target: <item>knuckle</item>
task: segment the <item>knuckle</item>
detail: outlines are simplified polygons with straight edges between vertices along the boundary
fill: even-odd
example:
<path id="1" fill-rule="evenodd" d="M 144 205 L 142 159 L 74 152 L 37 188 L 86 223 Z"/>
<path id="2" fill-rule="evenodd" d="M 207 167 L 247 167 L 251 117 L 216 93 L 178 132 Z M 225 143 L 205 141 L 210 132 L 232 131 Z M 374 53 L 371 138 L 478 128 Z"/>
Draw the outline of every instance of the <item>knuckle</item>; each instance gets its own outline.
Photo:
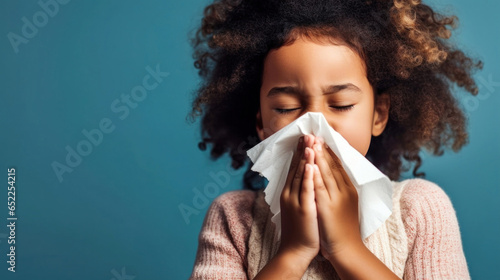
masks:
<path id="1" fill-rule="evenodd" d="M 354 187 L 352 187 L 351 189 L 350 187 L 350 192 L 352 197 L 356 199 L 358 199 L 358 193 Z"/>
<path id="2" fill-rule="evenodd" d="M 294 180 L 300 180 L 302 176 L 301 171 L 300 173 L 298 169 L 297 171 L 294 175 Z"/>
<path id="3" fill-rule="evenodd" d="M 280 196 L 280 203 L 282 204 L 287 202 L 288 198 L 288 193 L 286 192 L 282 192 Z"/>
<path id="4" fill-rule="evenodd" d="M 288 170 L 294 170 L 298 165 L 298 161 L 295 157 L 293 160 L 292 158 L 292 161 L 290 165 L 290 169 Z"/>
<path id="5" fill-rule="evenodd" d="M 334 167 L 339 168 L 337 167 L 342 167 L 342 164 L 340 160 L 334 152 L 330 149 L 328 149 L 328 150 L 330 157 L 330 164 Z"/>
<path id="6" fill-rule="evenodd" d="M 300 152 L 295 152 L 292 158 L 291 165 L 290 164 L 291 169 L 294 168 L 296 168 L 299 164 L 301 157 L 302 157 Z"/>
<path id="7" fill-rule="evenodd" d="M 334 177 L 334 175 L 331 168 L 328 168 L 326 172 L 327 174 L 327 176 L 332 177 Z"/>
<path id="8" fill-rule="evenodd" d="M 331 164 L 332 168 L 337 169 L 338 169 L 342 168 L 342 164 L 341 163 L 336 161 L 332 161 Z"/>
<path id="9" fill-rule="evenodd" d="M 337 158 L 333 158 L 333 156 L 330 162 L 330 166 L 331 164 L 332 168 L 339 169 L 337 168 L 342 168 L 342 165 L 339 159 Z"/>
<path id="10" fill-rule="evenodd" d="M 358 194 L 356 190 L 352 188 L 347 188 L 347 191 L 343 193 L 345 194 L 346 199 L 351 200 L 357 200 L 358 198 Z"/>
<path id="11" fill-rule="evenodd" d="M 303 172 L 304 167 L 303 164 L 299 164 L 299 166 L 294 175 L 294 179 L 296 180 L 300 180 L 302 178 Z"/>
<path id="12" fill-rule="evenodd" d="M 307 193 L 311 192 L 311 189 L 309 185 L 303 182 L 301 185 L 301 192 L 303 193 Z"/>
<path id="13" fill-rule="evenodd" d="M 321 183 L 317 183 L 319 184 L 316 184 L 316 189 L 321 191 L 326 190 L 326 188 L 325 184 Z"/>
<path id="14" fill-rule="evenodd" d="M 309 214 L 309 212 L 307 208 L 305 207 L 300 207 L 298 210 L 298 214 L 302 216 L 308 216 Z"/>

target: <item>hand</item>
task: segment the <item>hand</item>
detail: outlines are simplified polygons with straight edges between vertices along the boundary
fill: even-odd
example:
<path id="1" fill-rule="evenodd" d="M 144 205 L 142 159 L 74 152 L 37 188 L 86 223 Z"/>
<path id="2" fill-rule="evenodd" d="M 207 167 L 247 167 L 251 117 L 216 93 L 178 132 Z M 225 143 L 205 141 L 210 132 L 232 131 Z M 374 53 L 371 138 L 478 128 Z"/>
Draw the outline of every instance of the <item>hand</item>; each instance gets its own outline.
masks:
<path id="1" fill-rule="evenodd" d="M 353 248 L 362 244 L 359 222 L 358 209 L 358 195 L 356 190 L 342 166 L 341 162 L 333 152 L 324 142 L 321 138 L 315 138 L 314 149 L 315 164 L 314 167 L 314 186 L 318 219 L 321 249 L 321 254 L 330 261 L 347 248 Z"/>
<path id="2" fill-rule="evenodd" d="M 286 182 L 280 197 L 281 221 L 281 241 L 279 253 L 290 253 L 299 257 L 303 262 L 307 262 L 306 268 L 312 260 L 320 251 L 320 246 L 318 226 L 313 179 L 313 173 L 314 153 L 311 148 L 314 143 L 314 136 L 307 135 L 300 138 L 298 145 L 291 162 Z"/>

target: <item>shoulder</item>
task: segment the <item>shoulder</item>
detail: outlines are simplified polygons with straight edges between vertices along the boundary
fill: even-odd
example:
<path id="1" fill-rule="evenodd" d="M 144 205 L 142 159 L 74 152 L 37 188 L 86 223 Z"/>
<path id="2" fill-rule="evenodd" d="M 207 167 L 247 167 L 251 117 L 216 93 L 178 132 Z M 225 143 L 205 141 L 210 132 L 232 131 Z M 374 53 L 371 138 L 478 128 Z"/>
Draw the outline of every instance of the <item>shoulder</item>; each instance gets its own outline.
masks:
<path id="1" fill-rule="evenodd" d="M 400 199 L 401 215 L 408 239 L 408 258 L 405 265 L 405 279 L 470 279 L 461 241 L 461 235 L 456 213 L 448 195 L 436 184 L 423 179 L 412 179 L 401 182 L 403 188 Z"/>
<path id="2" fill-rule="evenodd" d="M 257 197 L 257 191 L 247 190 L 234 190 L 222 194 L 217 197 L 212 203 L 209 210 L 215 211 L 213 210 L 222 211 L 228 214 L 241 214 L 246 213 L 251 210 L 255 201 Z"/>
<path id="3" fill-rule="evenodd" d="M 400 199 L 401 214 L 408 236 L 410 240 L 420 237 L 432 235 L 453 234 L 458 234 L 458 223 L 455 210 L 449 197 L 441 187 L 434 183 L 424 179 L 410 179 L 401 182 L 400 185 L 404 183 Z"/>
<path id="4" fill-rule="evenodd" d="M 236 190 L 224 193 L 215 198 L 211 204 L 207 212 L 198 238 L 199 242 L 194 268 L 190 279 L 242 279 L 246 277 L 245 264 L 248 251 L 247 241 L 249 236 L 253 221 L 253 208 L 257 195 L 257 191 L 245 190 Z"/>
<path id="5" fill-rule="evenodd" d="M 249 233 L 253 220 L 253 208 L 257 195 L 257 191 L 247 190 L 233 190 L 219 195 L 211 204 L 207 212 L 204 223 L 204 228 L 210 227 L 215 228 L 220 232 L 223 231 L 227 234 L 234 237 L 239 237 L 236 239 L 245 239 Z"/>
<path id="6" fill-rule="evenodd" d="M 403 188 L 401 191 L 401 196 L 400 201 L 402 209 L 415 209 L 419 208 L 420 211 L 433 211 L 429 207 L 437 205 L 441 205 L 441 207 L 451 207 L 451 202 L 448 196 L 442 188 L 436 184 L 430 181 L 423 179 L 409 179 L 398 183 L 401 184 Z"/>

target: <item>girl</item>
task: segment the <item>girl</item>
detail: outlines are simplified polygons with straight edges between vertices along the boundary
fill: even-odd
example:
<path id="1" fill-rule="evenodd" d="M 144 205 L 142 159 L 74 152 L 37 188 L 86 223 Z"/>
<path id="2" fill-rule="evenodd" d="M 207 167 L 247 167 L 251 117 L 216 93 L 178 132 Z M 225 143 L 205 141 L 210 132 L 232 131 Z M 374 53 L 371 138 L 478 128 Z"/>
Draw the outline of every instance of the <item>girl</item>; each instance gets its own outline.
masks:
<path id="1" fill-rule="evenodd" d="M 195 65 L 204 81 L 198 90 L 193 105 L 192 117 L 202 115 L 202 149 L 211 144 L 211 154 L 214 159 L 229 151 L 234 169 L 240 168 L 247 162 L 246 153 L 258 140 L 263 140 L 307 112 L 321 112 L 335 130 L 393 181 L 393 213 L 375 233 L 362 241 L 359 230 L 357 192 L 336 156 L 319 137 L 307 135 L 299 139 L 281 196 L 282 231 L 280 240 L 274 238 L 275 225 L 270 221 L 271 214 L 264 200 L 262 179 L 249 166 L 244 178 L 245 190 L 228 192 L 215 199 L 207 213 L 199 237 L 199 246 L 191 279 L 468 279 L 469 275 L 454 209 L 449 199 L 439 186 L 423 179 L 396 181 L 409 165 L 414 164 L 413 174 L 418 177 L 424 174 L 416 172 L 421 164 L 420 149 L 425 148 L 437 156 L 448 146 L 457 152 L 467 141 L 465 118 L 450 90 L 454 83 L 475 95 L 478 90 L 472 76 L 473 71 L 482 67 L 481 62 L 473 61 L 448 41 L 457 18 L 440 15 L 418 0 L 297 0 L 293 1 L 255 0 L 220 0 L 206 7 L 201 27 L 193 40 Z"/>

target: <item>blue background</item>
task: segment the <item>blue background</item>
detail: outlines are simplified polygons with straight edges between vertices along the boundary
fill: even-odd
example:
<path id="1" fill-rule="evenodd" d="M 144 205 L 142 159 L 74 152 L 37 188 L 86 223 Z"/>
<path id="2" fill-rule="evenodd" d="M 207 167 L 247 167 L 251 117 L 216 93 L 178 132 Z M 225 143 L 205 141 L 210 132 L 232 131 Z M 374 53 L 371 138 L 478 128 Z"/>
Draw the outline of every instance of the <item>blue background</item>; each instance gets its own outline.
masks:
<path id="1" fill-rule="evenodd" d="M 188 35 L 200 22 L 203 7 L 208 1 L 75 1 L 59 6 L 59 11 L 38 29 L 28 41 L 19 45 L 17 54 L 8 37 L 9 31 L 21 35 L 24 16 L 31 22 L 41 7 L 34 1 L 1 1 L 0 78 L 1 91 L 0 128 L 0 179 L 3 183 L 0 194 L 0 279 L 115 279 L 127 275 L 140 279 L 186 279 L 191 273 L 197 246 L 197 237 L 211 197 L 195 208 L 198 212 L 185 220 L 178 209 L 181 204 L 192 206 L 196 190 L 203 191 L 204 186 L 215 182 L 210 173 L 231 174 L 229 187 L 218 189 L 216 195 L 241 187 L 242 170 L 231 171 L 227 157 L 215 162 L 197 148 L 199 123 L 190 126 L 185 119 L 190 107 L 192 94 L 199 82 L 191 56 Z M 435 7 L 457 14 L 461 23 L 453 38 L 468 52 L 486 62 L 484 70 L 476 74 L 480 87 L 480 97 L 472 99 L 458 94 L 470 118 L 470 144 L 457 154 L 450 153 L 437 159 L 426 155 L 423 167 L 428 179 L 440 185 L 450 197 L 458 216 L 466 256 L 472 277 L 476 279 L 500 279 L 498 252 L 500 248 L 500 191 L 498 179 L 500 172 L 500 76 L 498 23 L 497 16 L 500 4 L 490 1 L 486 5 L 463 0 L 431 1 Z M 97 129 L 102 118 L 108 118 L 114 127 L 113 131 L 104 135 L 100 143 L 59 181 L 52 167 L 53 162 L 65 164 L 68 146 L 75 150 L 80 142 L 86 139 L 81 130 Z M 148 65 L 154 69 L 158 64 L 161 71 L 170 74 L 126 115 L 112 111 L 110 104 L 142 83 Z M 16 214 L 18 218 L 16 230 L 16 273 L 7 272 L 7 170 L 16 167 Z"/>

